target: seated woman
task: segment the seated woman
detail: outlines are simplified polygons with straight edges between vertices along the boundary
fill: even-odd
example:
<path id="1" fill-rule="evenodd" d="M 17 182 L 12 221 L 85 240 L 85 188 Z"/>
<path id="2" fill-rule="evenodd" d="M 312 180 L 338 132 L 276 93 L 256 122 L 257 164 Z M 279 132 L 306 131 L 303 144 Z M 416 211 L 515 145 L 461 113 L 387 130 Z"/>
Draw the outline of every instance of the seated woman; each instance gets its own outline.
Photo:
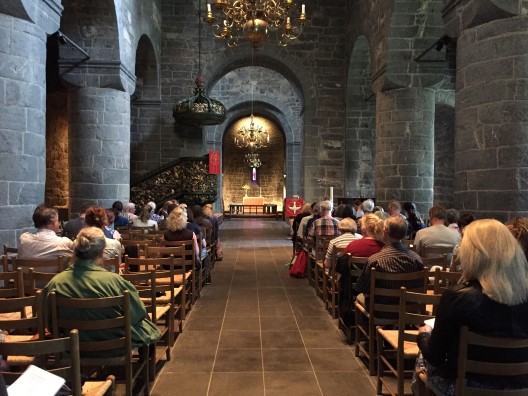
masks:
<path id="1" fill-rule="evenodd" d="M 528 338 L 528 263 L 521 248 L 506 226 L 493 219 L 475 220 L 465 228 L 459 254 L 464 281 L 443 294 L 436 317 L 434 329 L 426 325 L 419 329 L 418 344 L 426 362 L 425 367 L 429 381 L 444 395 L 454 395 L 454 388 L 457 372 L 458 346 L 459 333 L 462 326 L 467 325 L 470 331 L 485 335 L 518 338 Z M 528 385 L 528 378 L 489 376 L 474 376 L 467 379 L 471 386 L 496 389 L 513 389 Z M 473 351 L 478 358 L 498 359 L 486 355 L 485 350 Z M 512 358 L 506 353 L 501 358 Z"/>
<path id="2" fill-rule="evenodd" d="M 113 259 L 117 255 L 121 258 L 122 249 L 122 245 L 118 240 L 110 238 L 104 234 L 105 226 L 109 225 L 108 224 L 108 220 L 107 213 L 105 209 L 101 207 L 95 207 L 95 206 L 87 209 L 85 217 L 85 222 L 86 226 L 99 228 L 103 231 L 103 235 L 105 235 L 106 245 L 104 250 L 103 259 Z"/>
<path id="3" fill-rule="evenodd" d="M 169 215 L 167 224 L 168 230 L 164 233 L 163 238 L 166 241 L 182 241 L 193 240 L 193 245 L 196 258 L 200 257 L 199 246 L 197 242 L 197 238 L 194 232 L 186 228 L 187 222 L 187 213 L 186 209 L 181 207 L 177 207 L 171 211 Z M 197 263 L 198 268 L 202 263 Z"/>
<path id="4" fill-rule="evenodd" d="M 338 225 L 338 229 L 341 234 L 337 237 L 331 240 L 328 246 L 324 262 L 324 266 L 329 269 L 332 265 L 332 255 L 334 246 L 338 248 L 345 248 L 353 241 L 362 238 L 362 235 L 356 233 L 357 231 L 357 226 L 355 220 L 347 217 L 340 221 Z"/>
<path id="5" fill-rule="evenodd" d="M 528 257 L 528 217 L 513 217 L 507 222 L 506 226 L 512 234 L 518 241 L 526 256 Z"/>
<path id="6" fill-rule="evenodd" d="M 384 245 L 383 241 L 383 221 L 377 216 L 372 214 L 368 214 L 361 217 L 359 221 L 363 238 L 354 240 L 350 242 L 343 253 L 343 255 L 350 253 L 353 256 L 364 257 L 368 257 L 380 251 Z"/>
<path id="7" fill-rule="evenodd" d="M 154 226 L 154 227 L 157 232 L 158 228 L 158 224 L 157 221 L 151 219 L 151 217 L 152 207 L 148 205 L 145 205 L 142 210 L 138 219 L 136 219 L 133 223 L 133 227 L 139 227 L 143 228 L 150 227 Z"/>
<path id="8" fill-rule="evenodd" d="M 106 244 L 106 239 L 102 230 L 95 227 L 86 227 L 80 231 L 74 243 L 74 257 L 73 264 L 53 278 L 44 289 L 44 295 L 46 299 L 53 290 L 59 295 L 72 298 L 89 298 L 123 296 L 123 290 L 129 290 L 130 296 L 132 339 L 133 347 L 136 348 L 146 344 L 150 345 L 156 343 L 160 335 L 158 328 L 148 319 L 148 315 L 135 287 L 119 275 L 108 271 L 100 266 Z M 98 341 L 106 339 L 104 333 L 94 331 L 89 333 L 80 334 L 80 341 Z M 102 319 L 115 317 L 118 313 L 110 314 L 115 311 L 102 308 L 91 313 L 91 318 Z M 70 319 L 81 320 L 85 319 L 87 313 L 79 311 L 69 311 L 67 314 Z"/>

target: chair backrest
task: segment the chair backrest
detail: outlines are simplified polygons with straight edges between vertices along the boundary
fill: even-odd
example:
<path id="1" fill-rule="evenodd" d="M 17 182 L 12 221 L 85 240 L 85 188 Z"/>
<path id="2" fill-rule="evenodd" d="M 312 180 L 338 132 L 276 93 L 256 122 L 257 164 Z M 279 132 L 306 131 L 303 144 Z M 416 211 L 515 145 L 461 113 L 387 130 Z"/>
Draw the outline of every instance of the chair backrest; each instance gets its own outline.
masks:
<path id="1" fill-rule="evenodd" d="M 68 265 L 69 258 L 66 256 L 58 256 L 57 258 L 47 259 L 21 259 L 14 257 L 13 260 L 13 268 L 21 268 L 24 273 L 28 273 L 30 268 L 40 272 L 45 272 L 52 273 L 56 274 L 63 271 Z M 24 287 L 30 289 L 30 285 L 26 282 L 26 278 L 24 278 Z M 45 286 L 45 283 L 37 283 L 37 287 L 41 288 Z"/>
<path id="2" fill-rule="evenodd" d="M 400 290 L 399 313 L 398 332 L 399 330 L 398 347 L 402 351 L 404 342 L 416 342 L 417 334 L 416 330 L 426 322 L 424 321 L 435 317 L 427 310 L 432 306 L 434 311 L 437 311 L 433 308 L 438 306 L 442 295 L 424 293 L 410 292 L 404 286 Z"/>
<path id="3" fill-rule="evenodd" d="M 21 269 L 17 270 L 19 271 L 0 272 L 0 298 L 24 297 L 24 289 L 23 274 Z"/>
<path id="4" fill-rule="evenodd" d="M 442 270 L 446 270 L 449 266 L 450 264 L 447 253 L 443 253 L 443 254 L 436 257 L 422 257 L 422 261 L 425 269 L 430 269 L 434 266 L 438 266 L 442 268 Z"/>
<path id="5" fill-rule="evenodd" d="M 502 395 L 515 396 L 528 395 L 528 386 L 521 389 L 511 390 L 485 390 L 482 385 L 479 389 L 471 387 L 466 381 L 467 374 L 477 374 L 485 376 L 491 376 L 512 377 L 517 376 L 526 378 L 528 375 L 528 360 L 525 358 L 516 359 L 511 356 L 520 356 L 525 357 L 528 346 L 528 338 L 519 339 L 485 336 L 469 331 L 468 326 L 462 326 L 460 333 L 459 343 L 458 370 L 455 393 L 459 396 L 466 396 L 489 395 L 497 396 Z M 475 348 L 479 348 L 479 356 L 490 352 L 490 356 L 501 356 L 501 362 L 491 362 L 489 357 L 484 360 L 479 360 L 471 355 L 471 350 Z"/>
<path id="6" fill-rule="evenodd" d="M 24 335 L 22 334 L 31 335 L 38 334 L 40 339 L 44 339 L 44 317 L 43 298 L 42 291 L 37 291 L 35 295 L 31 296 L 2 299 L 0 306 L 0 329 L 6 329 L 12 331 L 16 331 L 16 334 Z M 25 315 L 26 309 L 31 306 L 31 315 Z"/>
<path id="7" fill-rule="evenodd" d="M 121 260 L 120 256 L 116 254 L 113 258 L 111 258 L 103 259 L 102 266 L 102 267 L 111 272 L 113 272 L 119 274 L 119 267 Z"/>
<path id="8" fill-rule="evenodd" d="M 148 233 L 150 230 L 155 231 L 156 227 L 155 225 L 149 226 L 143 226 L 145 227 L 140 226 L 136 226 L 132 225 L 130 229 L 133 230 L 140 230 L 144 232 L 144 233 Z"/>
<path id="9" fill-rule="evenodd" d="M 457 284 L 461 280 L 462 276 L 462 272 L 440 271 L 438 268 L 434 273 L 434 294 L 442 294 L 449 287 Z"/>
<path id="10" fill-rule="evenodd" d="M 424 246 L 420 247 L 420 256 L 424 258 L 431 257 L 436 257 L 440 256 L 444 254 L 447 254 L 448 258 L 450 259 L 452 255 L 454 247 L 454 245 L 452 246 Z"/>
<path id="11" fill-rule="evenodd" d="M 42 290 L 43 287 L 38 285 L 45 285 L 57 274 L 53 273 L 43 272 L 37 271 L 33 268 L 29 268 L 28 273 L 23 273 L 24 285 L 24 290 L 25 294 L 30 295 L 35 295 L 38 290 Z"/>
<path id="12" fill-rule="evenodd" d="M 412 250 L 415 250 L 414 239 L 404 239 L 403 241 L 402 239 L 402 244 L 406 247 Z"/>
<path id="13" fill-rule="evenodd" d="M 70 330 L 69 337 L 45 340 L 41 339 L 37 340 L 18 342 L 4 342 L 0 343 L 0 355 L 7 356 L 28 356 L 35 357 L 32 364 L 61 377 L 65 379 L 74 396 L 82 396 L 82 390 L 79 351 L 79 335 L 77 330 Z M 8 372 L 2 371 L 1 373 L 8 385 L 12 384 L 24 372 Z M 49 355 L 55 355 L 53 360 L 48 359 Z"/>
<path id="14" fill-rule="evenodd" d="M 132 364 L 131 314 L 130 309 L 130 294 L 128 290 L 124 290 L 122 296 L 95 298 L 70 298 L 58 295 L 53 291 L 49 295 L 53 335 L 58 338 L 63 331 L 69 331 L 74 328 L 79 330 L 80 338 L 79 349 L 81 353 L 81 359 L 94 353 L 101 356 L 101 365 L 103 365 L 105 353 L 116 355 L 116 350 L 123 351 L 120 355 L 127 363 Z M 108 317 L 103 319 L 101 314 L 99 319 L 90 314 L 90 310 L 101 312 L 106 309 L 109 313 Z M 74 319 L 68 316 L 75 312 Z M 79 311 L 86 312 L 86 315 L 81 315 Z M 82 316 L 84 320 L 75 319 Z"/>
<path id="15" fill-rule="evenodd" d="M 126 274 L 136 272 L 148 272 L 152 270 L 158 270 L 174 268 L 183 268 L 183 259 L 181 256 L 176 259 L 172 253 L 169 257 L 155 258 L 130 258 L 127 256 L 125 256 L 125 268 L 124 273 Z"/>
<path id="16" fill-rule="evenodd" d="M 369 316 L 375 320 L 368 320 L 373 325 L 379 325 L 398 324 L 400 289 L 403 287 L 410 291 L 422 293 L 426 293 L 427 289 L 428 277 L 429 272 L 425 270 L 421 271 L 405 273 L 393 273 L 376 271 L 374 267 L 371 270 L 371 278 L 369 300 Z"/>
<path id="17" fill-rule="evenodd" d="M 147 257 L 153 257 L 150 255 L 157 255 L 161 257 L 173 254 L 175 258 L 182 257 L 184 258 L 184 262 L 186 266 L 195 264 L 196 260 L 193 240 L 188 240 L 184 241 L 163 241 L 163 246 L 159 247 L 152 247 L 148 246 L 146 250 L 147 252 Z"/>
<path id="18" fill-rule="evenodd" d="M 318 235 L 317 237 L 316 235 L 315 252 L 315 258 L 316 260 L 320 260 L 324 259 L 325 256 L 328 248 L 329 243 L 332 239 L 336 238 L 336 236 L 324 235 Z"/>

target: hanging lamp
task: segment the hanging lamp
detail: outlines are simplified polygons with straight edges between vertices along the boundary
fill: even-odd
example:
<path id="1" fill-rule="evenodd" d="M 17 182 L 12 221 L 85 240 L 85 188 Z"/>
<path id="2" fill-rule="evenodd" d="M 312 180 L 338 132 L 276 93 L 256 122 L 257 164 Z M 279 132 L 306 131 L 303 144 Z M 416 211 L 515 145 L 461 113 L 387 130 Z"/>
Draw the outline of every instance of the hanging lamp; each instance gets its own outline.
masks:
<path id="1" fill-rule="evenodd" d="M 173 110 L 173 116 L 179 124 L 196 126 L 198 127 L 206 125 L 215 125 L 222 124 L 226 118 L 226 110 L 224 105 L 219 101 L 208 97 L 206 91 L 205 84 L 205 80 L 202 75 L 201 62 L 201 41 L 202 37 L 201 18 L 201 0 L 199 2 L 199 72 L 195 80 L 194 95 L 188 98 L 182 100 L 176 103 Z"/>

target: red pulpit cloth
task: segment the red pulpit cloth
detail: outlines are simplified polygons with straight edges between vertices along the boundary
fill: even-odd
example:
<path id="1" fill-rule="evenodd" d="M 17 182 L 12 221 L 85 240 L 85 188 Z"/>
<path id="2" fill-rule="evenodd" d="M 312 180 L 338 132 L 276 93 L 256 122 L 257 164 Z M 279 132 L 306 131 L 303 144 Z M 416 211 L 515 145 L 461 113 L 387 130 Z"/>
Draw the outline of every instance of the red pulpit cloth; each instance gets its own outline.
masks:
<path id="1" fill-rule="evenodd" d="M 209 151 L 209 174 L 220 174 L 220 152 L 218 151 Z"/>
<path id="2" fill-rule="evenodd" d="M 304 203 L 304 200 L 300 198 L 286 198 L 285 201 L 285 213 L 286 217 L 291 218 L 295 217 L 297 214 L 301 213 L 301 210 Z"/>

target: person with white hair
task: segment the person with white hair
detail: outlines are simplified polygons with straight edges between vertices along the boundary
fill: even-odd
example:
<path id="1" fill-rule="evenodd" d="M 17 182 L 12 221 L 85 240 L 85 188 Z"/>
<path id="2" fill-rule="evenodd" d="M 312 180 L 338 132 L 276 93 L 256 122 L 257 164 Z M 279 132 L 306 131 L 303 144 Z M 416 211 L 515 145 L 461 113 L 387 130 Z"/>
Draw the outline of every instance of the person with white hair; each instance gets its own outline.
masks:
<path id="1" fill-rule="evenodd" d="M 124 203 L 122 215 L 128 219 L 130 224 L 135 222 L 138 218 L 139 217 L 135 214 L 136 210 L 136 205 L 132 202 L 130 202 L 125 204 Z"/>
<path id="2" fill-rule="evenodd" d="M 340 235 L 330 241 L 328 247 L 324 262 L 324 266 L 327 268 L 330 268 L 332 263 L 331 262 L 334 246 L 337 248 L 345 248 L 354 240 L 361 239 L 362 235 L 357 233 L 357 227 L 356 223 L 353 219 L 346 217 L 339 222 L 338 227 Z"/>
<path id="3" fill-rule="evenodd" d="M 325 200 L 326 201 L 321 201 L 319 205 L 321 213 L 321 218 L 314 221 L 313 226 L 309 229 L 308 234 L 307 241 L 309 246 L 315 246 L 317 236 L 339 236 L 339 231 L 338 227 L 339 221 L 332 217 L 332 213 L 333 205 L 331 201 Z"/>
<path id="4" fill-rule="evenodd" d="M 152 201 L 151 201 L 145 204 L 151 208 L 150 216 L 150 220 L 152 220 L 158 223 L 160 222 L 161 218 L 156 212 L 156 203 Z"/>

